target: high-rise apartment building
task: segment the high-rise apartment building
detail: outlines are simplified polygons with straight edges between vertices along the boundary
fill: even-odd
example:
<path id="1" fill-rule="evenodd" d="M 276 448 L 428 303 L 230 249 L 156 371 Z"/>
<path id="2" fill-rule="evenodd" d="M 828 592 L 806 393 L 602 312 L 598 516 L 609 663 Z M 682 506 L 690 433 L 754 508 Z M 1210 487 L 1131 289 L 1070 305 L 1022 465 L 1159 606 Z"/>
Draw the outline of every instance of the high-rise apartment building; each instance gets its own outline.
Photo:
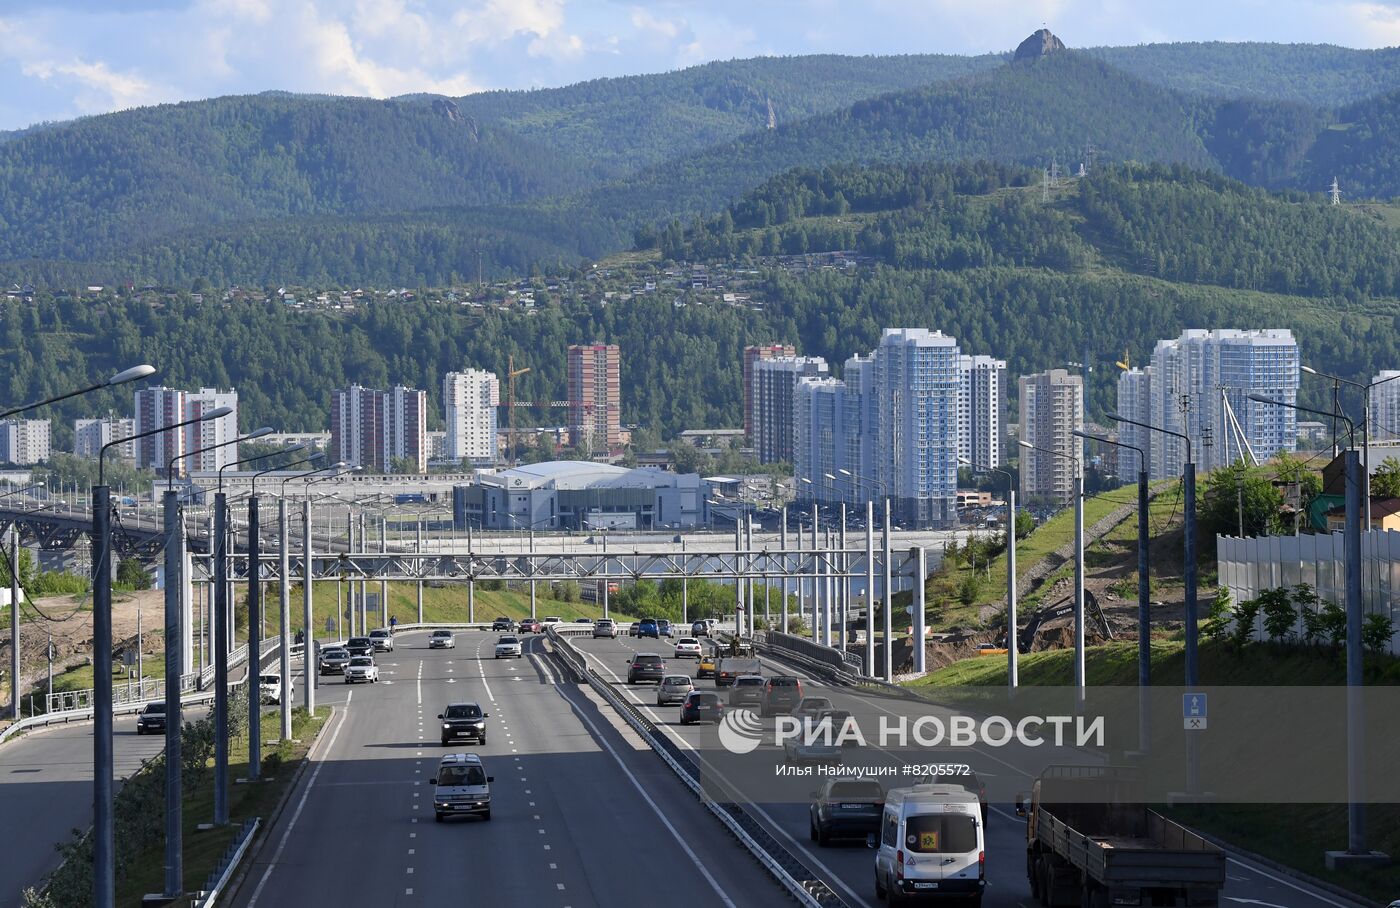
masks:
<path id="1" fill-rule="evenodd" d="M 48 419 L 8 419 L 0 422 L 0 461 L 17 465 L 31 465 L 48 460 L 51 454 L 51 425 Z"/>
<path id="2" fill-rule="evenodd" d="M 617 345 L 590 344 L 586 345 L 570 345 L 567 350 L 567 361 L 569 428 L 571 444 L 591 452 L 601 451 L 611 455 L 622 449 L 620 414 L 620 351 Z"/>
<path id="3" fill-rule="evenodd" d="M 960 384 L 958 394 L 958 456 L 985 467 L 999 467 L 1001 463 L 1002 414 L 1005 395 L 1006 361 L 985 355 L 962 355 L 959 359 Z"/>
<path id="4" fill-rule="evenodd" d="M 443 390 L 446 430 L 444 455 L 451 460 L 468 460 L 477 465 L 489 465 L 496 461 L 496 439 L 500 399 L 499 380 L 494 373 L 476 369 L 468 369 L 462 372 L 446 373 Z"/>
<path id="5" fill-rule="evenodd" d="M 412 472 L 426 472 L 428 455 L 426 423 L 426 392 L 397 385 L 389 391 L 368 389 L 353 385 L 333 392 L 331 407 L 331 442 L 328 456 L 332 462 L 343 461 L 350 465 L 380 472 L 392 472 L 396 461 L 406 463 Z"/>
<path id="6" fill-rule="evenodd" d="M 805 378 L 825 378 L 829 376 L 828 364 L 821 357 L 778 356 L 754 360 L 752 376 L 753 412 L 753 439 L 761 463 L 793 462 L 796 421 L 795 399 L 797 382 Z"/>
<path id="7" fill-rule="evenodd" d="M 74 452 L 77 457 L 96 458 L 103 446 L 116 440 L 120 442 L 110 449 L 109 455 L 128 461 L 135 461 L 136 442 L 132 441 L 121 443 L 120 439 L 130 438 L 136 433 L 135 420 L 131 418 L 119 417 L 107 417 L 98 419 L 79 419 L 74 422 L 75 440 Z"/>
<path id="8" fill-rule="evenodd" d="M 186 426 L 177 431 L 162 432 L 135 441 L 134 459 L 136 467 L 150 469 L 163 476 L 171 465 L 176 476 L 186 475 L 190 470 L 205 471 L 216 470 L 238 459 L 236 445 L 230 445 L 190 457 L 184 456 L 191 452 L 236 438 L 238 433 L 238 394 L 205 387 L 194 392 L 155 386 L 134 393 L 135 430 L 138 434 L 180 423 L 223 406 L 231 407 L 231 413 L 220 418 Z"/>
<path id="9" fill-rule="evenodd" d="M 1153 352 L 1150 392 L 1152 424 L 1190 436 L 1198 471 L 1209 471 L 1240 460 L 1250 450 L 1259 461 L 1297 449 L 1297 412 L 1291 408 L 1250 400 L 1250 395 L 1260 395 L 1295 405 L 1301 373 L 1298 345 L 1289 330 L 1190 329 L 1174 339 L 1159 341 Z M 1187 448 L 1180 438 L 1152 431 L 1151 473 L 1154 479 L 1180 475 Z"/>
<path id="10" fill-rule="evenodd" d="M 846 413 L 845 382 L 832 378 L 803 378 L 797 382 L 794 401 L 795 431 L 793 463 L 797 497 L 807 499 L 815 498 L 822 500 L 839 499 L 848 495 L 844 481 L 837 471 L 845 466 L 846 450 Z"/>
<path id="11" fill-rule="evenodd" d="M 1117 390 L 1116 412 L 1128 419 L 1151 424 L 1151 394 L 1152 370 L 1150 366 L 1145 369 L 1133 368 L 1120 373 Z M 1144 468 L 1151 472 L 1152 431 L 1129 423 L 1118 423 L 1116 427 L 1121 444 L 1138 447 L 1143 453 L 1146 461 L 1140 465 L 1138 453 L 1126 450 L 1119 451 L 1120 478 L 1125 480 L 1132 479 L 1137 471 Z"/>
<path id="12" fill-rule="evenodd" d="M 843 378 L 845 389 L 845 454 L 843 467 L 848 473 L 836 473 L 842 479 L 843 493 L 853 502 L 865 502 L 877 498 L 878 488 L 873 484 L 874 466 L 873 460 L 876 443 L 876 412 L 874 386 L 874 357 L 856 355 L 847 359 L 844 365 Z"/>
<path id="13" fill-rule="evenodd" d="M 1064 503 L 1071 503 L 1074 497 L 1076 466 L 1068 457 L 1082 458 L 1082 447 L 1072 431 L 1083 428 L 1084 390 L 1082 377 L 1062 369 L 1053 369 L 1045 372 L 1021 377 L 1019 381 L 1020 415 L 1022 439 L 1036 448 L 1057 453 L 1053 454 L 1020 448 L 1020 492 L 1023 498 L 1050 497 Z"/>
<path id="14" fill-rule="evenodd" d="M 790 344 L 747 345 L 743 351 L 743 411 L 745 438 L 751 442 L 754 436 L 753 387 L 753 364 L 759 360 L 777 357 L 791 357 L 796 355 L 795 347 Z"/>
<path id="15" fill-rule="evenodd" d="M 1392 370 L 1382 370 L 1370 381 L 1375 387 L 1371 389 L 1368 415 L 1369 437 L 1371 441 L 1389 441 L 1400 440 L 1400 371 Z"/>
<path id="16" fill-rule="evenodd" d="M 875 408 L 875 443 L 871 458 L 882 493 L 890 495 L 895 522 L 921 527 L 947 526 L 956 523 L 956 501 L 958 442 L 958 396 L 961 377 L 959 367 L 960 351 L 956 339 L 937 331 L 919 328 L 886 329 L 873 355 L 873 404 Z"/>

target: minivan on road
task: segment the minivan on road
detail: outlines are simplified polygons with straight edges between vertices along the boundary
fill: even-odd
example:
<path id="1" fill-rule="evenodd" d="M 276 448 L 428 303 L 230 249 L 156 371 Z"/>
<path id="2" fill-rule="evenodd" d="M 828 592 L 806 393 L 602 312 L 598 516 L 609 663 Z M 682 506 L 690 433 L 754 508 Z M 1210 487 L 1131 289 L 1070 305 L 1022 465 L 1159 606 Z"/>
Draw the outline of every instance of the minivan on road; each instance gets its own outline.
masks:
<path id="1" fill-rule="evenodd" d="M 870 837 L 875 851 L 875 890 L 877 899 L 889 898 L 891 904 L 909 899 L 932 900 L 961 900 L 961 904 L 980 905 L 985 887 L 985 839 L 977 795 L 959 785 L 925 784 L 887 792 L 878 834 Z"/>

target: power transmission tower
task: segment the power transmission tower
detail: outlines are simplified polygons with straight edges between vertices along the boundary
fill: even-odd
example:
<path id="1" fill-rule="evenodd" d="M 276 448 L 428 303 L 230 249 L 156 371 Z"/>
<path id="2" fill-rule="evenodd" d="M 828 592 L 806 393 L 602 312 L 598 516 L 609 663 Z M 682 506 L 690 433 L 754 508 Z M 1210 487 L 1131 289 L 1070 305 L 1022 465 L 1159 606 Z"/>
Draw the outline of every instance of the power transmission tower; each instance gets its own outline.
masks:
<path id="1" fill-rule="evenodd" d="M 1329 193 L 1332 205 L 1340 205 L 1341 191 L 1337 177 L 1334 177 L 1329 189 Z"/>

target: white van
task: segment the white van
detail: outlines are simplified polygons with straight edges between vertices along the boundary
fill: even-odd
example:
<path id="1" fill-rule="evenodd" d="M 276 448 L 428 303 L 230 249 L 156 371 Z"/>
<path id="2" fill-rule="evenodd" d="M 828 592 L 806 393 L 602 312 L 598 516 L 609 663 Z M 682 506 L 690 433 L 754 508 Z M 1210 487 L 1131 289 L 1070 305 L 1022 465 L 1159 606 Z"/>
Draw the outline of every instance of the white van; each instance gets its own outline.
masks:
<path id="1" fill-rule="evenodd" d="M 980 905 L 985 887 L 985 843 L 978 796 L 959 785 L 925 784 L 888 791 L 876 839 L 875 884 L 877 899 L 888 896 L 891 906 L 910 899 L 961 900 L 963 904 Z"/>
<path id="2" fill-rule="evenodd" d="M 472 753 L 458 753 L 444 756 L 440 761 L 436 776 L 432 779 L 435 820 L 441 823 L 447 815 L 475 815 L 489 821 L 491 817 L 491 804 L 490 787 L 493 777 L 486 774 L 480 756 Z"/>

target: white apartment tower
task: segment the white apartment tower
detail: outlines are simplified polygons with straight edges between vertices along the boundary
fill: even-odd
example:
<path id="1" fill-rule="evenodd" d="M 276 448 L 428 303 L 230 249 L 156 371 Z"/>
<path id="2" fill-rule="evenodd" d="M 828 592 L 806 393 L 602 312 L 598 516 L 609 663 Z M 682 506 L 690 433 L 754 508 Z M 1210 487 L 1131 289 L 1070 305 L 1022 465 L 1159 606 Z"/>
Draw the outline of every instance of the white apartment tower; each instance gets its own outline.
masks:
<path id="1" fill-rule="evenodd" d="M 77 457 L 96 458 L 103 446 L 114 441 L 120 441 L 110 449 L 110 455 L 128 461 L 135 461 L 136 442 L 132 441 L 121 443 L 120 439 L 130 438 L 136 431 L 134 419 L 122 417 L 108 417 L 97 419 L 79 419 L 74 422 L 75 441 L 74 452 Z"/>
<path id="2" fill-rule="evenodd" d="M 135 442 L 134 460 L 137 467 L 151 469 L 163 476 L 172 465 L 175 476 L 185 475 L 191 471 L 209 471 L 216 470 L 238 459 L 236 445 L 229 445 L 191 457 L 184 456 L 191 452 L 234 439 L 238 434 L 238 394 L 206 387 L 194 392 L 155 386 L 134 393 L 134 426 L 136 434 L 171 426 L 224 406 L 230 407 L 232 412 L 220 418 L 186 426 L 178 431 L 161 432 Z"/>
<path id="3" fill-rule="evenodd" d="M 793 462 L 797 496 L 802 499 L 839 500 L 849 494 L 845 480 L 837 471 L 844 468 L 847 447 L 845 425 L 846 411 L 845 382 L 832 378 L 813 379 L 805 378 L 798 381 L 795 391 L 795 433 Z"/>
<path id="4" fill-rule="evenodd" d="M 1153 353 L 1150 389 L 1151 423 L 1189 436 L 1198 472 L 1209 471 L 1240 460 L 1250 450 L 1261 463 L 1277 454 L 1297 450 L 1297 412 L 1291 408 L 1250 400 L 1250 395 L 1259 395 L 1296 405 L 1300 376 L 1300 354 L 1290 330 L 1190 329 L 1173 340 L 1159 341 Z M 1152 431 L 1151 473 L 1155 480 L 1180 475 L 1187 453 L 1183 440 Z"/>
<path id="5" fill-rule="evenodd" d="M 468 460 L 477 465 L 485 466 L 495 462 L 497 453 L 496 444 L 500 398 L 499 381 L 494 373 L 477 369 L 468 369 L 461 372 L 450 372 L 445 375 L 443 391 L 446 429 L 445 456 L 452 460 Z"/>
<path id="6" fill-rule="evenodd" d="M 796 419 L 795 403 L 796 385 L 802 378 L 827 378 L 829 373 L 828 364 L 820 357 L 777 356 L 752 362 L 753 436 L 760 463 L 793 462 Z"/>
<path id="7" fill-rule="evenodd" d="M 1045 372 L 1021 377 L 1019 381 L 1020 413 L 1022 439 L 1032 446 L 1055 454 L 1020 448 L 1020 492 L 1023 498 L 1050 497 L 1064 503 L 1073 503 L 1077 467 L 1068 457 L 1082 458 L 1082 448 L 1072 431 L 1083 428 L 1084 390 L 1082 377 L 1062 369 L 1053 369 Z"/>
<path id="8" fill-rule="evenodd" d="M 1001 467 L 1002 413 L 1005 395 L 1006 361 L 984 355 L 961 355 L 959 359 L 960 382 L 958 392 L 958 456 L 975 464 L 990 467 Z"/>
<path id="9" fill-rule="evenodd" d="M 958 411 L 960 349 L 955 339 L 940 332 L 921 328 L 885 329 L 873 356 L 873 405 L 875 409 L 874 478 L 891 498 L 894 519 L 908 526 L 937 527 L 955 524 L 959 434 Z"/>
<path id="10" fill-rule="evenodd" d="M 1377 387 L 1371 389 L 1368 414 L 1369 434 L 1370 441 L 1391 441 L 1400 440 L 1400 371 L 1392 370 L 1382 370 L 1370 382 Z"/>
<path id="11" fill-rule="evenodd" d="M 1128 419 L 1151 424 L 1151 393 L 1152 371 L 1150 366 L 1145 369 L 1133 368 L 1122 372 L 1119 376 L 1117 391 L 1117 413 Z M 1146 457 L 1145 468 L 1151 473 L 1152 431 L 1129 423 L 1117 423 L 1118 440 L 1123 444 L 1135 446 L 1141 449 Z M 1143 466 L 1139 464 L 1138 455 L 1131 451 L 1121 449 L 1118 453 L 1121 478 L 1128 480 Z"/>
<path id="12" fill-rule="evenodd" d="M 21 466 L 31 465 L 48 460 L 51 454 L 51 425 L 49 420 L 21 419 L 8 419 L 0 422 L 0 461 Z"/>

